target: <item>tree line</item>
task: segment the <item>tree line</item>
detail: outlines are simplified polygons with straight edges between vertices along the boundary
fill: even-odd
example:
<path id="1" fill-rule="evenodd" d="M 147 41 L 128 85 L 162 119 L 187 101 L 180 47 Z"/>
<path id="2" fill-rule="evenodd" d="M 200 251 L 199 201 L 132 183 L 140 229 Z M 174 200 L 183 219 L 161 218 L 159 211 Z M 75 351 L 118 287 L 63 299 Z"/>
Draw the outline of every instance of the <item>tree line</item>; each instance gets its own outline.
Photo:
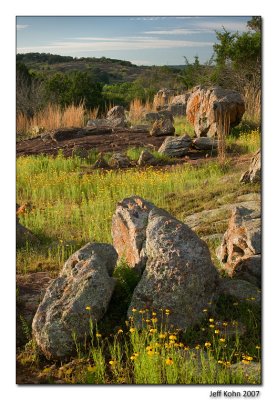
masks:
<path id="1" fill-rule="evenodd" d="M 106 103 L 119 104 L 126 106 L 133 100 L 137 98 L 143 101 L 152 100 L 155 93 L 162 87 L 174 88 L 180 91 L 188 90 L 197 85 L 216 85 L 237 90 L 248 97 L 255 103 L 260 96 L 261 86 L 261 44 L 262 24 L 261 17 L 254 16 L 247 22 L 248 31 L 241 33 L 231 33 L 226 30 L 216 32 L 217 43 L 213 46 L 213 57 L 204 64 L 200 63 L 197 54 L 191 64 L 184 55 L 185 64 L 183 68 L 157 67 L 150 67 L 147 72 L 138 76 L 133 82 L 121 82 L 110 84 L 110 74 L 100 68 L 94 67 L 86 71 L 58 72 L 51 74 L 45 74 L 28 68 L 24 63 L 35 62 L 42 62 L 50 64 L 71 62 L 82 60 L 67 56 L 63 56 L 40 53 L 17 54 L 16 82 L 17 88 L 17 111 L 31 117 L 49 102 L 65 107 L 71 104 L 79 105 L 81 101 L 88 109 L 98 107 L 103 110 Z M 135 66 L 128 61 L 116 60 L 103 57 L 99 59 L 86 57 L 85 61 L 95 61 L 119 64 L 123 66 Z"/>

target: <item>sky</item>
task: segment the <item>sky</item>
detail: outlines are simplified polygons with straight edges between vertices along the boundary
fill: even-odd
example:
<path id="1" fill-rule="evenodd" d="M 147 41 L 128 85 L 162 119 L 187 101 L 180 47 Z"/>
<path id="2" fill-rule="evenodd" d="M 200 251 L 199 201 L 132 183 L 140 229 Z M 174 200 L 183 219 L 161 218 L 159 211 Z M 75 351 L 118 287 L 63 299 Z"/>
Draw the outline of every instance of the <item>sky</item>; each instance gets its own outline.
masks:
<path id="1" fill-rule="evenodd" d="M 81 17 L 77 16 L 18 16 L 16 20 L 17 42 L 17 53 L 39 52 L 79 57 L 105 57 L 126 60 L 138 65 L 181 65 L 185 63 L 184 55 L 191 63 L 197 55 L 202 63 L 208 61 L 213 54 L 213 45 L 216 41 L 216 30 L 222 31 L 223 27 L 230 32 L 243 32 L 248 30 L 246 23 L 252 16 L 193 17 L 189 16 L 127 16 L 121 17 L 109 16 L 85 16 Z"/>

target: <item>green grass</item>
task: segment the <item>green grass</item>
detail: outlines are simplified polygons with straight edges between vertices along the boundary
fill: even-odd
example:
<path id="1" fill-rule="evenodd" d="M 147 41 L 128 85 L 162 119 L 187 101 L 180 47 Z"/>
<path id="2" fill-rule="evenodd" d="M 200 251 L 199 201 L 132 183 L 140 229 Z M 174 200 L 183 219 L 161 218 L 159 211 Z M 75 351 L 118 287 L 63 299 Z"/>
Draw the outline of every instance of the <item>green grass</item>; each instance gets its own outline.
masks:
<path id="1" fill-rule="evenodd" d="M 67 159 L 61 154 L 57 157 L 35 156 L 17 158 L 17 203 L 22 204 L 28 201 L 32 203 L 32 209 L 20 216 L 21 223 L 33 231 L 40 240 L 40 245 L 27 245 L 17 250 L 17 272 L 49 271 L 56 277 L 66 259 L 88 241 L 111 242 L 111 220 L 117 202 L 128 196 L 139 195 L 167 210 L 178 219 L 183 220 L 192 213 L 210 209 L 236 201 L 237 196 L 250 192 L 259 192 L 260 185 L 239 185 L 239 177 L 248 166 L 248 162 L 235 162 L 228 158 L 223 165 L 214 160 L 206 160 L 196 166 L 186 164 L 164 168 L 137 168 L 115 171 L 91 170 L 90 166 L 97 159 L 97 153 L 91 152 L 83 159 L 79 154 Z M 184 332 L 173 332 L 153 321 L 151 315 L 143 330 L 131 332 L 132 320 L 125 321 L 126 313 L 138 276 L 121 260 L 114 272 L 117 282 L 108 312 L 96 329 L 103 336 L 96 338 L 94 329 L 90 343 L 76 343 L 78 354 L 69 364 L 51 363 L 40 356 L 32 340 L 19 354 L 18 362 L 33 371 L 44 383 L 53 383 L 58 380 L 68 383 L 111 383 L 214 384 L 231 384 L 260 383 L 260 377 L 249 371 L 248 378 L 242 370 L 233 370 L 230 365 L 251 358 L 260 364 L 260 309 L 254 304 L 244 302 L 240 303 L 229 297 L 221 297 L 213 309 L 208 307 L 202 324 Z M 238 154 L 253 153 L 259 147 L 259 132 L 243 134 L 238 138 L 229 137 L 227 141 L 230 150 L 234 150 L 234 146 L 240 146 Z M 238 320 L 246 327 L 247 335 L 227 337 L 223 328 L 218 336 L 210 326 L 211 317 L 216 325 L 224 321 L 233 326 Z M 214 223 L 206 222 L 197 233 L 203 235 L 217 232 Z M 127 154 L 135 161 L 141 150 L 130 149 Z M 213 258 L 218 239 L 208 242 Z M 171 344 L 169 337 L 173 333 L 177 338 Z M 164 338 L 158 336 L 166 330 L 168 335 Z M 221 227 L 222 233 L 226 227 Z"/>
<path id="2" fill-rule="evenodd" d="M 179 136 L 183 136 L 183 135 L 187 134 L 192 137 L 194 137 L 194 128 L 192 124 L 191 124 L 187 121 L 186 117 L 179 117 L 175 116 L 174 119 L 175 134 Z"/>
<path id="3" fill-rule="evenodd" d="M 260 342 L 259 337 L 255 337 L 252 332 L 258 332 L 255 311 L 252 304 L 247 305 L 234 303 L 232 299 L 221 298 L 218 306 L 213 315 L 207 308 L 203 310 L 204 319 L 202 325 L 186 332 L 176 331 L 169 328 L 167 321 L 169 310 L 163 310 L 163 324 L 158 320 L 156 315 L 147 310 L 133 310 L 133 315 L 138 314 L 141 319 L 143 326 L 139 331 L 134 325 L 132 315 L 123 325 L 119 325 L 112 331 L 103 331 L 101 327 L 90 324 L 90 336 L 85 343 L 76 343 L 76 357 L 69 363 L 50 362 L 39 356 L 35 344 L 31 341 L 17 359 L 23 365 L 31 365 L 34 371 L 40 371 L 39 375 L 42 383 L 53 383 L 57 380 L 71 384 L 81 383 L 92 384 L 231 384 L 260 384 L 260 373 L 250 370 L 245 373 L 242 368 L 234 369 L 230 366 L 237 363 L 244 363 L 254 367 L 260 365 Z M 247 342 L 243 342 L 238 332 L 236 317 L 245 315 L 244 322 L 249 330 Z M 230 336 L 227 331 L 231 329 L 235 332 Z"/>

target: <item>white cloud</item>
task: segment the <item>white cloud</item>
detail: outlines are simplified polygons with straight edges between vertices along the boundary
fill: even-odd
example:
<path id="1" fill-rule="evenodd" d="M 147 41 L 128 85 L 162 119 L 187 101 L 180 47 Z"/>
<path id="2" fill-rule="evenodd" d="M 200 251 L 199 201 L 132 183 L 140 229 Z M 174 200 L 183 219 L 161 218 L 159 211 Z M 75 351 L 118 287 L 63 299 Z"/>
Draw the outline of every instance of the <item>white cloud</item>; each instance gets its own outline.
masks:
<path id="1" fill-rule="evenodd" d="M 17 30 L 27 29 L 26 28 L 30 26 L 28 25 L 17 24 L 16 27 Z"/>
<path id="2" fill-rule="evenodd" d="M 138 37 L 127 37 L 123 38 L 89 38 L 92 40 L 78 41 L 59 41 L 51 43 L 47 45 L 24 47 L 17 48 L 18 53 L 35 52 L 54 52 L 62 54 L 68 54 L 71 52 L 86 51 L 90 52 L 109 51 L 132 50 L 158 49 L 196 47 L 194 48 L 213 46 L 213 42 L 194 41 L 159 39 L 160 38 Z"/>
<path id="3" fill-rule="evenodd" d="M 211 32 L 213 31 L 209 29 L 195 29 L 177 28 L 172 28 L 174 29 L 151 31 L 147 31 L 143 33 L 147 34 L 166 35 L 187 35 Z"/>
<path id="4" fill-rule="evenodd" d="M 196 23 L 195 22 L 194 27 L 197 29 L 207 29 L 212 31 L 217 30 L 222 30 L 223 26 L 227 31 L 236 32 L 236 31 L 243 32 L 248 30 L 246 24 L 243 22 L 233 22 L 231 21 L 227 22 L 221 21 L 223 22 L 217 21 L 200 21 Z"/>

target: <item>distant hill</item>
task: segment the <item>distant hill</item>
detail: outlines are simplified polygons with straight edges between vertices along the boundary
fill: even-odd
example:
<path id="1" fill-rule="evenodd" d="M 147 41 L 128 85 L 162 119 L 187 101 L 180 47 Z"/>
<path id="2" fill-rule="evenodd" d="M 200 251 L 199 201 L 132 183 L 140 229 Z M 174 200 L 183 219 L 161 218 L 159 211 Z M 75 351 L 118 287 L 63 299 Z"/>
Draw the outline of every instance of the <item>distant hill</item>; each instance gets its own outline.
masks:
<path id="1" fill-rule="evenodd" d="M 25 54 L 17 54 L 16 61 L 25 64 L 28 68 L 31 71 L 43 74 L 50 75 L 57 72 L 66 73 L 77 71 L 88 72 L 97 77 L 101 82 L 110 84 L 124 82 L 132 82 L 148 73 L 155 71 L 155 70 L 166 69 L 168 73 L 174 75 L 180 70 L 184 68 L 184 66 L 166 66 L 162 67 L 152 66 L 138 66 L 128 61 L 103 57 L 99 58 L 91 57 L 85 57 L 79 58 L 68 56 L 64 56 L 45 53 L 27 53 Z"/>

